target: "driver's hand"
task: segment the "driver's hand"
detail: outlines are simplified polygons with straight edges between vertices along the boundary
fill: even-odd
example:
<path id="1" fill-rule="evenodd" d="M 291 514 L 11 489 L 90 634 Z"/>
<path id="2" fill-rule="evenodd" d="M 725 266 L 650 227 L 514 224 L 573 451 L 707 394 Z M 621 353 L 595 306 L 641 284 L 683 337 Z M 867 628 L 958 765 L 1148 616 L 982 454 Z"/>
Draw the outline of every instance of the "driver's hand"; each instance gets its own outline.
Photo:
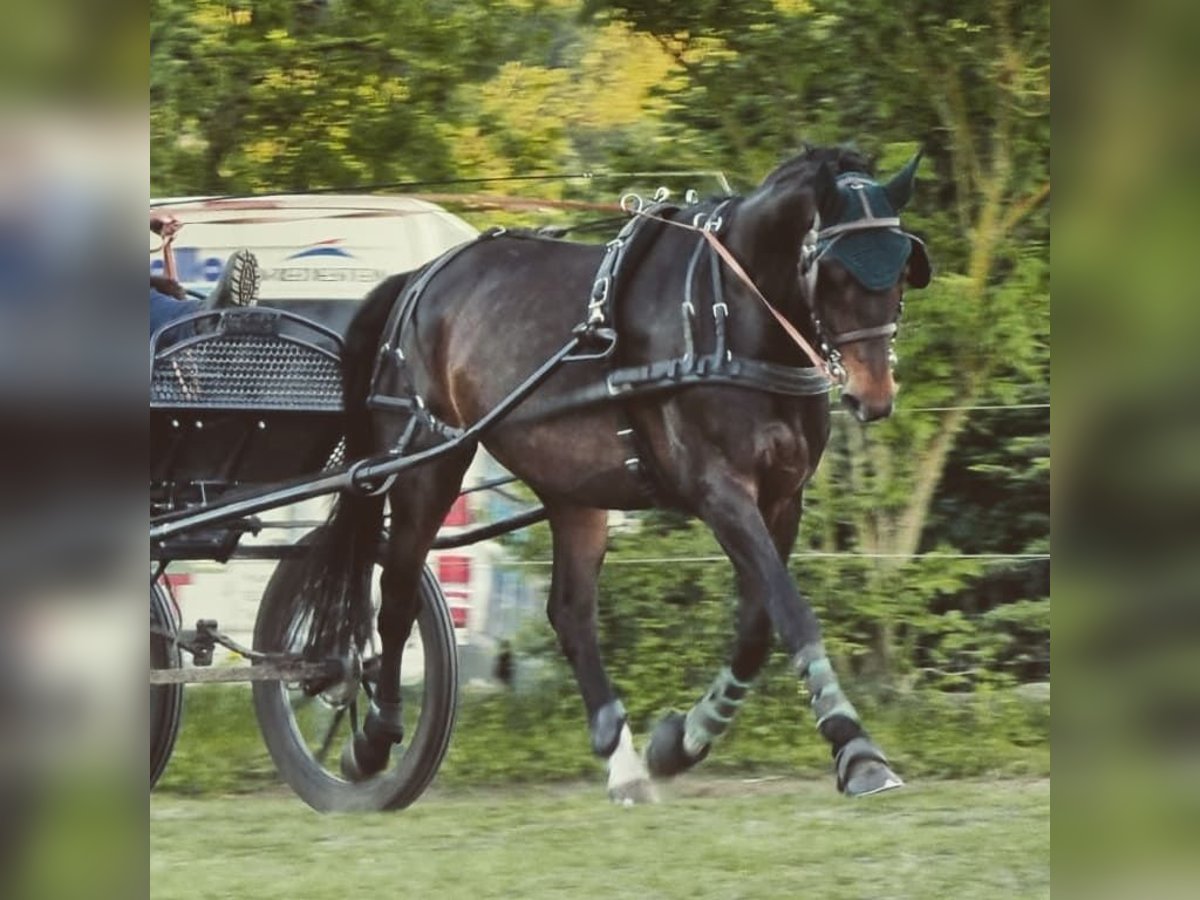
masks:
<path id="1" fill-rule="evenodd" d="M 163 237 L 164 240 L 170 240 L 180 229 L 183 223 L 170 214 L 160 214 L 151 212 L 150 217 L 150 228 L 152 232 Z"/>

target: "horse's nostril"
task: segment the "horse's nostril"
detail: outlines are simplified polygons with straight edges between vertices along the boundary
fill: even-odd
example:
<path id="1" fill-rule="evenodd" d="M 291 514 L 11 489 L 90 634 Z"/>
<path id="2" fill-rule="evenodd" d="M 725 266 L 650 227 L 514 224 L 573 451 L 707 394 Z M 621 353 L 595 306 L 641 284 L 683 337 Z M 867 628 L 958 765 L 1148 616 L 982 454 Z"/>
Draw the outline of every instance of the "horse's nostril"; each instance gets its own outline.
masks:
<path id="1" fill-rule="evenodd" d="M 875 405 L 869 404 L 853 394 L 843 393 L 841 399 L 842 404 L 859 422 L 866 423 L 872 422 L 890 415 L 893 409 L 893 403 L 890 399 L 881 405 Z"/>

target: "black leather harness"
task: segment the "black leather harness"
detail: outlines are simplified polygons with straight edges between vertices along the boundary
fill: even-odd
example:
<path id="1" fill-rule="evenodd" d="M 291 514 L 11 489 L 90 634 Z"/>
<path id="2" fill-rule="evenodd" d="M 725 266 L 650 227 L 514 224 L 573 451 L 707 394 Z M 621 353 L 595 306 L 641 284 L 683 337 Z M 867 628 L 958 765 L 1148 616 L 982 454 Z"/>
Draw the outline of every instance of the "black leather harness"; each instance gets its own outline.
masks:
<path id="1" fill-rule="evenodd" d="M 547 417 L 599 404 L 664 393 L 695 385 L 731 385 L 779 395 L 799 397 L 824 395 L 832 388 L 827 373 L 814 366 L 784 366 L 733 354 L 727 347 L 726 328 L 730 308 L 725 300 L 721 262 L 701 234 L 689 261 L 681 313 L 686 350 L 683 356 L 636 366 L 610 367 L 604 380 L 567 394 L 538 412 Z M 461 254 L 478 243 L 502 237 L 535 240 L 558 240 L 533 231 L 499 229 L 488 230 L 475 240 L 452 249 L 427 266 L 405 290 L 390 313 L 374 369 L 367 403 L 370 408 L 405 410 L 413 416 L 393 454 L 404 454 L 420 426 L 445 439 L 463 432 L 439 419 L 429 409 L 409 381 L 406 396 L 380 392 L 379 381 L 384 370 L 406 372 L 406 361 L 400 348 L 401 337 L 411 321 L 416 305 L 434 277 Z M 590 293 L 584 321 L 574 331 L 585 338 L 585 350 L 569 355 L 565 361 L 602 358 L 612 361 L 618 338 L 615 307 L 632 247 L 650 220 L 668 218 L 679 210 L 660 202 L 641 208 L 640 204 L 616 238 L 607 244 Z M 630 426 L 618 432 L 629 441 L 628 467 L 649 476 L 643 439 Z M 713 318 L 712 347 L 701 353 L 700 306 L 696 297 L 707 293 L 707 314 Z M 696 214 L 697 226 L 703 217 L 703 228 L 719 231 L 727 201 L 708 214 Z M 699 293 L 695 288 L 705 261 L 710 267 L 711 291 Z"/>
<path id="2" fill-rule="evenodd" d="M 682 312 L 685 352 L 681 357 L 640 365 L 610 369 L 604 381 L 567 395 L 551 407 L 553 413 L 617 399 L 660 393 L 698 384 L 725 384 L 786 396 L 814 396 L 828 393 L 832 385 L 825 373 L 815 366 L 784 366 L 733 354 L 727 347 L 726 335 L 729 307 L 725 300 L 721 262 L 701 235 L 688 263 Z M 627 248 L 648 220 L 669 218 L 678 208 L 657 204 L 636 212 L 615 240 L 608 244 L 594 284 L 587 319 L 588 327 L 615 332 L 615 297 Z M 713 319 L 713 341 L 711 349 L 703 353 L 698 350 L 701 340 L 696 285 L 704 261 L 710 265 L 711 285 L 707 311 Z M 719 232 L 727 200 L 708 214 L 701 228 Z"/>

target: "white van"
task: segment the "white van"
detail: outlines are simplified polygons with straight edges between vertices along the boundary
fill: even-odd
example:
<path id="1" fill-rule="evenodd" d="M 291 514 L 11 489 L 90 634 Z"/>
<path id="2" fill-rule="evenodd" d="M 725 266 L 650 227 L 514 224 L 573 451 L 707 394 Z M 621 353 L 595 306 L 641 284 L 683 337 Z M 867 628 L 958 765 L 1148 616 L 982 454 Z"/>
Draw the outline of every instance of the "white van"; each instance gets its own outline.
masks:
<path id="1" fill-rule="evenodd" d="M 463 220 L 433 204 L 406 196 L 349 195 L 285 195 L 248 199 L 191 199 L 152 201 L 156 213 L 173 215 L 184 224 L 173 244 L 178 279 L 186 288 L 207 294 L 231 253 L 242 246 L 251 249 L 258 258 L 262 273 L 260 303 L 292 310 L 342 331 L 357 305 L 374 285 L 389 275 L 414 269 L 452 247 L 474 238 L 478 232 Z M 162 255 L 151 252 L 151 273 L 162 274 Z"/>

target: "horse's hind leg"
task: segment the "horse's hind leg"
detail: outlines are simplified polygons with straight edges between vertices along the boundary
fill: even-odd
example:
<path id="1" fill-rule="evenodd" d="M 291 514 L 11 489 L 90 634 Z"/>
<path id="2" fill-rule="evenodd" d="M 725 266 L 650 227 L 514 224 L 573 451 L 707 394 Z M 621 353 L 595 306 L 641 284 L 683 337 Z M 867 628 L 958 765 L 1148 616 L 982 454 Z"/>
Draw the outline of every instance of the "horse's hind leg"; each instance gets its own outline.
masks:
<path id="1" fill-rule="evenodd" d="M 704 759 L 717 739 L 726 732 L 740 708 L 752 684 L 768 657 L 772 640 L 770 617 L 759 595 L 743 589 L 739 591 L 739 600 L 735 644 L 729 663 L 720 670 L 706 692 L 686 713 L 671 712 L 658 723 L 646 749 L 646 762 L 654 777 L 672 777 L 685 771 Z M 784 564 L 794 543 L 799 523 L 801 504 L 798 494 L 770 514 L 772 539 Z"/>
<path id="2" fill-rule="evenodd" d="M 403 650 L 419 611 L 419 581 L 428 552 L 446 515 L 459 493 L 462 480 L 476 450 L 471 444 L 399 477 L 389 492 L 391 515 L 388 543 L 382 564 L 381 601 L 378 624 L 381 647 L 377 687 L 361 729 L 344 748 L 341 765 L 344 776 L 357 781 L 382 771 L 387 765 L 393 745 L 401 743 L 404 736 L 403 711 L 400 683 Z"/>
<path id="3" fill-rule="evenodd" d="M 644 763 L 635 751 L 624 708 L 618 699 L 604 669 L 597 640 L 596 619 L 597 579 L 607 546 L 607 513 L 603 510 L 571 506 L 547 505 L 553 540 L 553 567 L 548 614 L 562 649 L 576 676 L 588 718 L 593 751 L 608 762 L 608 794 L 615 802 L 628 803 L 654 802 L 656 797 Z"/>
<path id="4" fill-rule="evenodd" d="M 772 535 L 750 491 L 734 477 L 711 479 L 701 505 L 701 514 L 734 564 L 742 594 L 761 597 L 775 630 L 810 693 L 819 732 L 831 743 L 840 791 L 853 796 L 875 793 L 903 784 L 891 770 L 884 755 L 867 736 L 857 712 L 843 692 L 824 649 L 819 622 L 807 601 L 797 592 Z"/>

